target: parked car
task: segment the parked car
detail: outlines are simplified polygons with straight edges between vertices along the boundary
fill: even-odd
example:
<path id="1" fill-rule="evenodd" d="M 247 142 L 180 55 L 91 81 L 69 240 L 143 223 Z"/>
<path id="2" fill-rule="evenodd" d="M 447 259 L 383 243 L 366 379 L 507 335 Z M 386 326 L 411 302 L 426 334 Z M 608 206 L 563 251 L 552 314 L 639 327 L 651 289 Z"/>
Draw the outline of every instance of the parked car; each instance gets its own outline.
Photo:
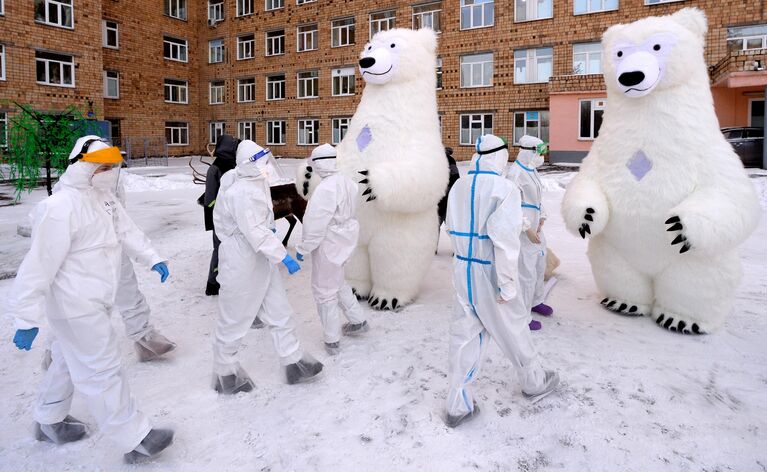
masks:
<path id="1" fill-rule="evenodd" d="M 745 167 L 762 167 L 763 163 L 764 129 L 759 127 L 728 127 L 721 130 L 727 140 L 731 145 L 742 161 Z"/>

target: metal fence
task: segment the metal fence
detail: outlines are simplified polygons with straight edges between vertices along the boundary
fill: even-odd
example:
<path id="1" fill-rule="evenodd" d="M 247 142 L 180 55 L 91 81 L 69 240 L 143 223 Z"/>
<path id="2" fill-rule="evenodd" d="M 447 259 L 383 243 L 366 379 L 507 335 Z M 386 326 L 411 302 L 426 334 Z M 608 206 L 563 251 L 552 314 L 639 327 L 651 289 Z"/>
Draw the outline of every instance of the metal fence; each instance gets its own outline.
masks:
<path id="1" fill-rule="evenodd" d="M 168 146 L 165 136 L 158 137 L 129 137 L 113 139 L 113 144 L 121 149 L 125 162 L 128 167 L 141 166 L 168 166 Z"/>

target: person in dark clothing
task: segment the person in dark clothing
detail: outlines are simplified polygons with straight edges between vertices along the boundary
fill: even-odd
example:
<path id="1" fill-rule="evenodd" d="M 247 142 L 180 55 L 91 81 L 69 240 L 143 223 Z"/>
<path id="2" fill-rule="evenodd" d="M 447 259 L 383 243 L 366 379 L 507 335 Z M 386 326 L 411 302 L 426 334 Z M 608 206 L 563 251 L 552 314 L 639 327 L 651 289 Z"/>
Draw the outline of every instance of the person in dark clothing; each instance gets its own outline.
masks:
<path id="1" fill-rule="evenodd" d="M 449 167 L 449 182 L 445 194 L 438 204 L 439 225 L 441 226 L 444 222 L 446 218 L 448 195 L 455 182 L 461 177 L 455 160 L 452 156 L 453 152 L 453 148 L 447 147 L 445 149 L 445 154 Z"/>
<path id="2" fill-rule="evenodd" d="M 213 212 L 222 176 L 228 171 L 234 168 L 236 164 L 236 150 L 240 140 L 228 135 L 222 135 L 218 138 L 214 152 L 215 160 L 207 171 L 205 192 L 203 198 L 205 230 L 213 232 L 213 248 L 205 294 L 209 296 L 218 295 L 220 286 L 217 281 L 218 267 L 218 251 L 220 243 L 215 231 L 213 220 Z"/>

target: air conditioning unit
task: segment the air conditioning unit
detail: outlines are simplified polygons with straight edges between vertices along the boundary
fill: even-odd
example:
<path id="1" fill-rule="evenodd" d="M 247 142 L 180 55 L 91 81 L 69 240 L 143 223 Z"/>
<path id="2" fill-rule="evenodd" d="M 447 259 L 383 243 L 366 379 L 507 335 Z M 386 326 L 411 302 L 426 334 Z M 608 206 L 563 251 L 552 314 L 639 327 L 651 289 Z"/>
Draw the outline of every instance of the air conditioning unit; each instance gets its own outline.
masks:
<path id="1" fill-rule="evenodd" d="M 217 25 L 218 21 L 215 19 L 208 19 L 208 26 L 211 27 L 215 27 Z"/>

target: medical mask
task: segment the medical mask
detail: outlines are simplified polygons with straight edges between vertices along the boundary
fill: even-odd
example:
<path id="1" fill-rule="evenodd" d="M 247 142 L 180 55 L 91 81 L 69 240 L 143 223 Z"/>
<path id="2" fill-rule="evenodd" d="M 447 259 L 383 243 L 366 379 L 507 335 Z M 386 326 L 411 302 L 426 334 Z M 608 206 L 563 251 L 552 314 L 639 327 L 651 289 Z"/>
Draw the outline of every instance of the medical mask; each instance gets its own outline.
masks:
<path id="1" fill-rule="evenodd" d="M 91 185 L 95 188 L 113 193 L 117 191 L 117 187 L 119 178 L 119 169 L 112 169 L 112 170 L 100 172 L 93 175 L 91 179 Z"/>
<path id="2" fill-rule="evenodd" d="M 538 154 L 534 154 L 533 159 L 532 157 L 531 163 L 532 167 L 536 168 L 541 166 L 544 162 L 544 158 L 542 155 Z"/>

